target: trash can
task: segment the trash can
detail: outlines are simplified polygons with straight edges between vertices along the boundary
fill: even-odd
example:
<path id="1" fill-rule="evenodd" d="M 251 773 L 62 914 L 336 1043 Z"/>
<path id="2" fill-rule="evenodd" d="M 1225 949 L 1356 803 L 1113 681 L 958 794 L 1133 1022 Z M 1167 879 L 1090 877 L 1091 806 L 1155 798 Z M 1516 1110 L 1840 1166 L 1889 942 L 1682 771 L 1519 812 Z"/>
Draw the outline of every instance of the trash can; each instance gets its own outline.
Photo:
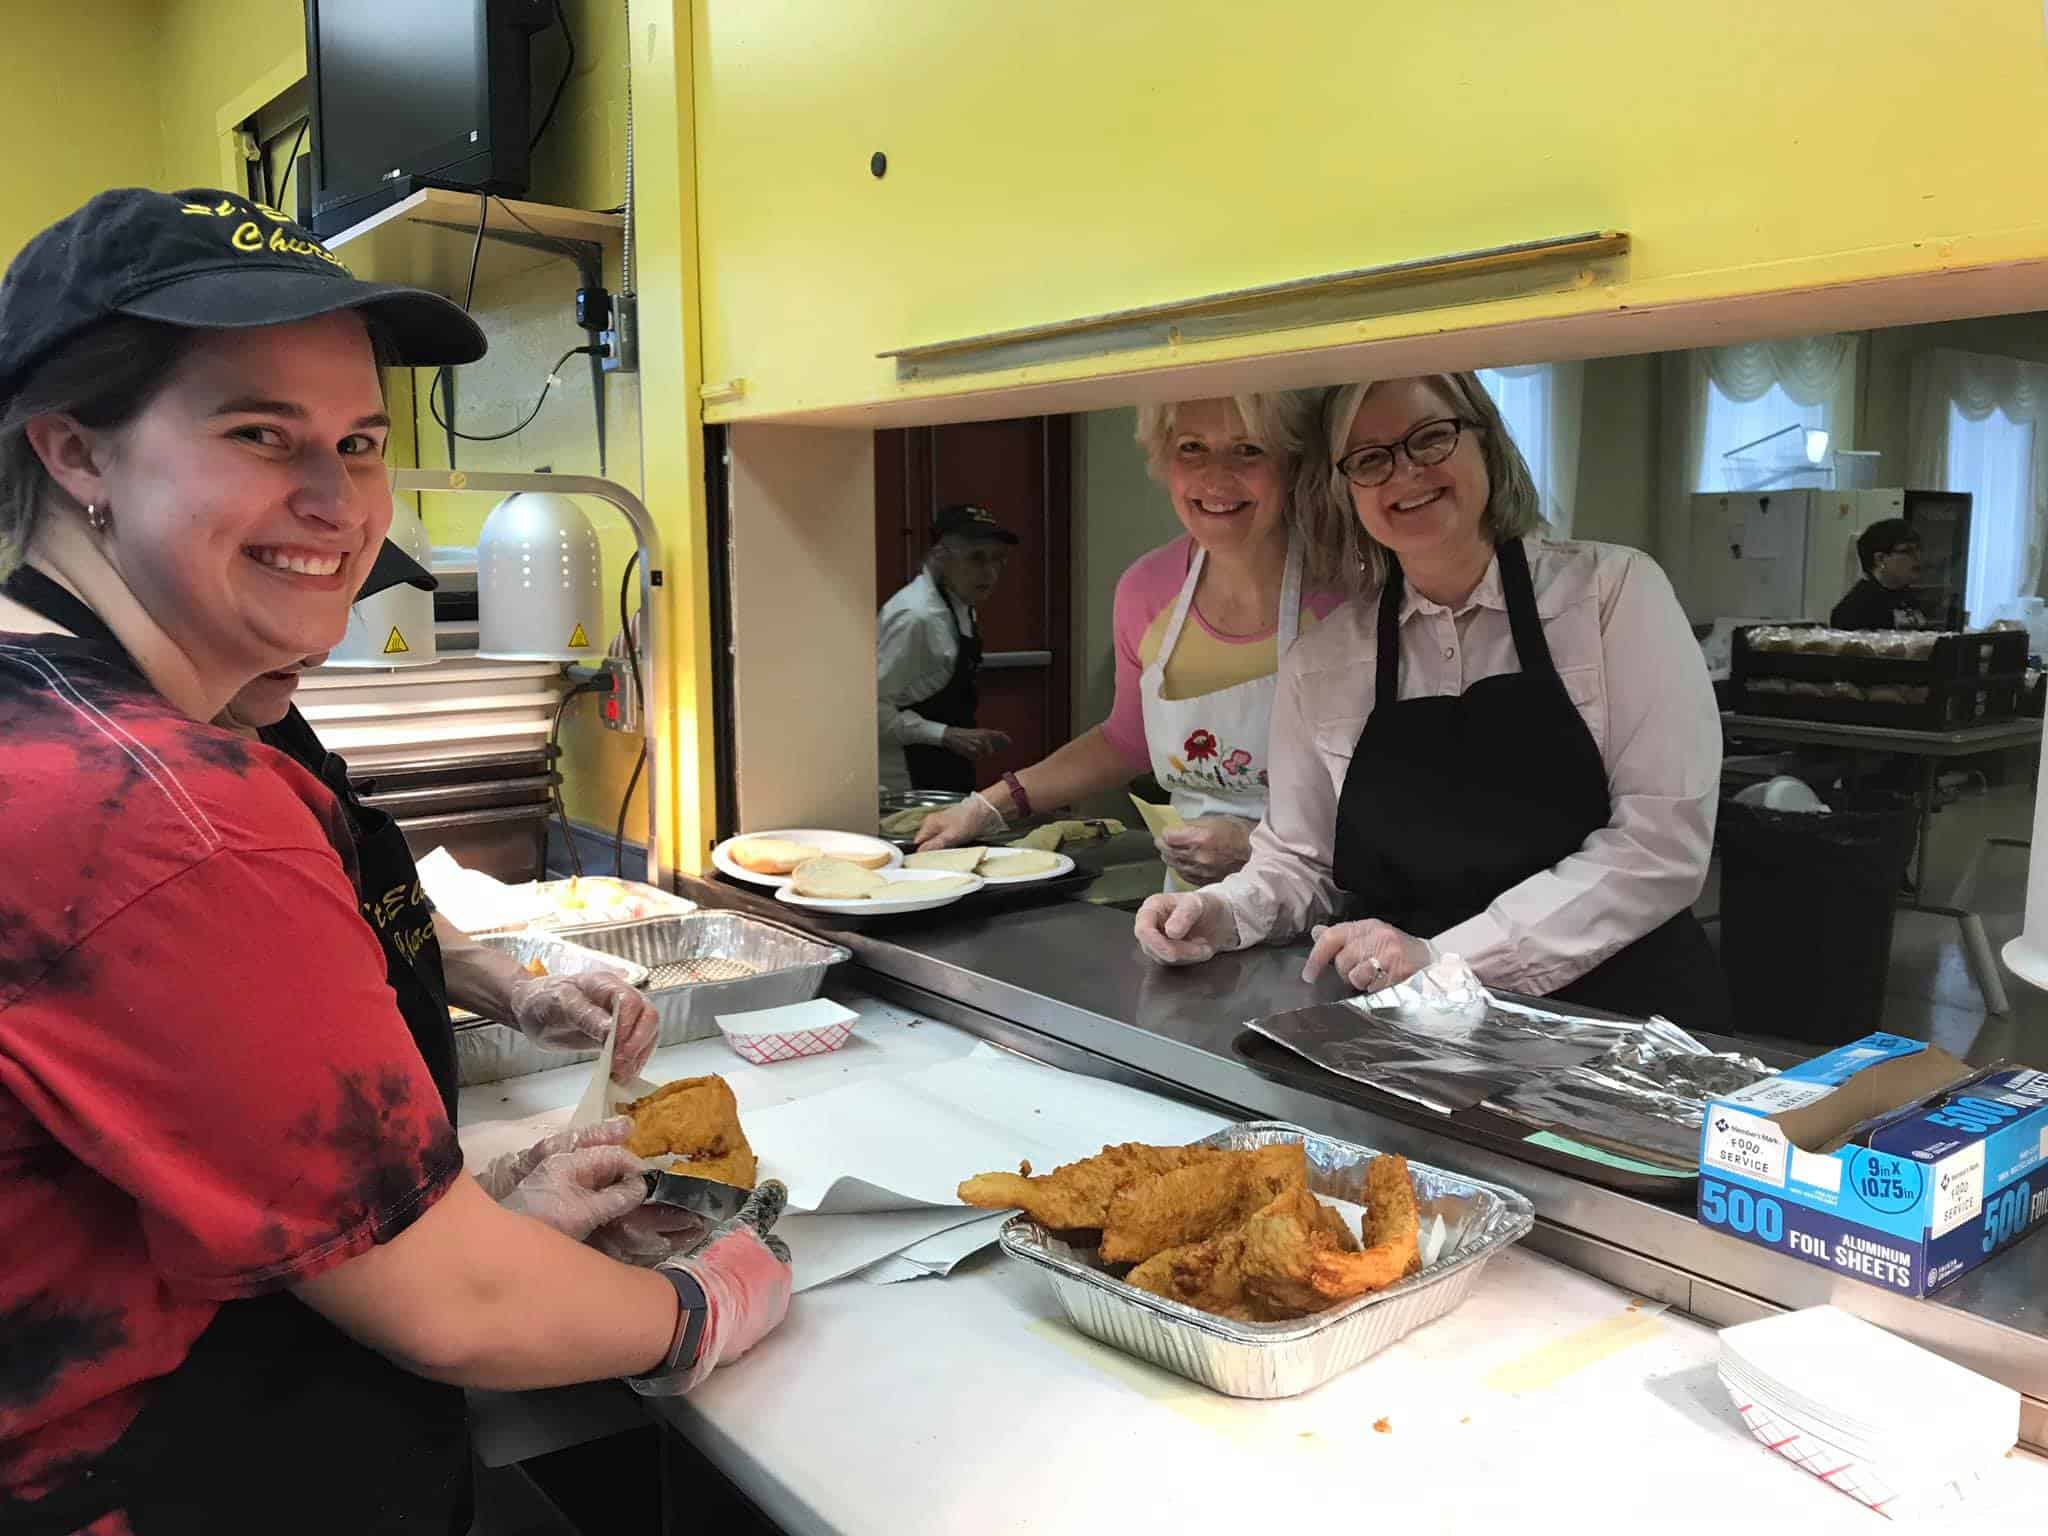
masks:
<path id="1" fill-rule="evenodd" d="M 1722 800 L 1716 837 L 1721 857 L 1721 958 L 1728 980 L 1737 1029 L 1833 1047 L 1881 1028 L 1896 901 L 1915 842 L 1917 822 L 1913 803 L 1902 797 L 1871 794 L 1824 813 L 1780 811 Z"/>

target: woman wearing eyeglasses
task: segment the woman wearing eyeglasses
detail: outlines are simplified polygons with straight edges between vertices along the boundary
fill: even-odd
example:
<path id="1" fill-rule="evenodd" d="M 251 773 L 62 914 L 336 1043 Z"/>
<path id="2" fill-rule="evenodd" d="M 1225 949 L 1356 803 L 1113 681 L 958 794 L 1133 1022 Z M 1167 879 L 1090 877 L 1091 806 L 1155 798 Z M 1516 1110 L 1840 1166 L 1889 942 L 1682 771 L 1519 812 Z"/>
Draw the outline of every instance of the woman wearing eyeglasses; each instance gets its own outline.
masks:
<path id="1" fill-rule="evenodd" d="M 1139 913 L 1138 939 L 1161 962 L 1196 963 L 1222 950 L 1316 934 L 1307 979 L 1331 966 L 1363 992 L 1397 984 L 1445 952 L 1461 955 L 1488 985 L 1712 1030 L 1726 1025 L 1727 995 L 1718 962 L 1691 910 L 1709 865 L 1722 754 L 1717 710 L 1698 648 L 1664 574 L 1646 555 L 1621 547 L 1544 539 L 1536 490 L 1496 408 L 1469 372 L 1332 389 L 1322 409 L 1328 453 L 1303 490 L 1328 539 L 1342 539 L 1361 591 L 1285 658 L 1273 714 L 1270 807 L 1242 871 L 1202 892 L 1153 896 Z"/>

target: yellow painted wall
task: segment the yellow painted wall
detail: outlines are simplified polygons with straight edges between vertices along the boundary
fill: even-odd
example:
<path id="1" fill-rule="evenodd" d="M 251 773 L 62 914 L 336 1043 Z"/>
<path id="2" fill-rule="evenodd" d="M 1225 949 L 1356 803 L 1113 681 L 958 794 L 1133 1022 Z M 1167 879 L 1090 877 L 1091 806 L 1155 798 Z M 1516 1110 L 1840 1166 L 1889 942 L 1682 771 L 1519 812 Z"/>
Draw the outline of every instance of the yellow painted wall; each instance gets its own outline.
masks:
<path id="1" fill-rule="evenodd" d="M 151 176 L 165 185 L 212 184 L 222 178 L 222 109 L 253 91 L 280 90 L 305 72 L 302 0 L 162 0 L 159 23 L 121 28 L 121 41 L 155 63 L 158 123 L 149 137 L 162 146 Z M 491 354 L 458 377 L 456 424 L 471 433 L 491 433 L 520 421 L 531 408 L 548 368 L 563 351 L 588 339 L 571 321 L 576 267 L 486 245 L 474 308 L 491 341 Z M 622 0 L 564 0 L 578 55 L 562 104 L 534 159 L 531 199 L 594 208 L 612 208 L 624 201 L 626 26 Z M 587 363 L 577 358 L 530 428 L 499 444 L 459 444 L 458 461 L 465 468 L 520 471 L 549 467 L 560 473 L 599 474 Z M 564 732 L 565 802 L 576 819 L 610 829 L 639 743 L 596 727 L 588 705 L 577 705 Z M 606 382 L 610 477 L 643 494 L 639 380 L 614 374 Z M 392 377 L 393 402 L 417 399 L 416 416 L 393 435 L 393 460 L 433 467 L 447 463 L 443 435 L 426 410 L 429 372 Z M 443 543 L 472 543 L 492 503 L 481 497 L 428 497 L 423 509 L 431 536 Z M 634 543 L 622 520 L 598 503 L 590 506 L 606 552 L 606 591 L 613 594 Z M 566 54 L 558 31 L 539 35 L 534 50 L 534 123 L 556 87 Z M 644 788 L 628 817 L 629 837 L 645 836 Z M 159 0 L 130 0 L 127 10 L 155 12 Z M 606 278 L 615 289 L 620 276 L 615 257 Z"/>
<path id="2" fill-rule="evenodd" d="M 27 238 L 111 185 L 155 184 L 160 173 L 153 36 L 158 0 L 81 0 L 70 4 L 9 6 L 0 54 L 0 139 L 9 149 L 0 159 L 0 267 L 10 260 Z M 91 58 L 78 57 L 80 35 L 94 38 Z M 77 69 L 52 68 L 51 60 L 75 59 Z"/>
<path id="3" fill-rule="evenodd" d="M 706 380 L 746 379 L 745 396 L 711 408 L 713 419 L 788 414 L 1015 382 L 1012 376 L 902 388 L 879 350 L 1388 262 L 1608 226 L 1633 234 L 1623 282 L 1568 293 L 1043 367 L 1033 378 L 1078 378 L 1196 359 L 1309 348 L 1456 325 L 1709 298 L 2048 253 L 2048 180 L 2036 149 L 2048 111 L 2048 49 L 2040 0 L 1841 0 L 1519 5 L 1473 0 L 1404 7 L 1310 0 L 1253 13 L 1233 0 L 1045 0 L 1029 6 L 964 5 L 952 0 L 701 0 L 697 49 Z M 884 181 L 867 171 L 875 149 L 890 156 Z"/>
<path id="4" fill-rule="evenodd" d="M 222 175 L 217 117 L 224 105 L 281 67 L 288 67 L 287 78 L 304 70 L 304 9 L 299 0 L 160 0 L 161 22 L 145 40 L 152 53 L 158 78 L 163 187 L 218 186 Z"/>

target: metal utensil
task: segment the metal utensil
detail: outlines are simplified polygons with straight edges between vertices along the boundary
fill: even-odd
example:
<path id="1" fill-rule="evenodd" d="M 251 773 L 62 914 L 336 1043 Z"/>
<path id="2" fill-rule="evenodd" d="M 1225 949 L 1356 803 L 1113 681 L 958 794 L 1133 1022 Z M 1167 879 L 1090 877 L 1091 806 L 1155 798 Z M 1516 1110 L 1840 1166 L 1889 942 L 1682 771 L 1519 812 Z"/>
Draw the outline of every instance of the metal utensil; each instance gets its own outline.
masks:
<path id="1" fill-rule="evenodd" d="M 643 1176 L 646 1184 L 648 1202 L 695 1212 L 714 1224 L 724 1221 L 736 1214 L 751 1192 L 747 1190 L 715 1181 L 649 1169 Z"/>

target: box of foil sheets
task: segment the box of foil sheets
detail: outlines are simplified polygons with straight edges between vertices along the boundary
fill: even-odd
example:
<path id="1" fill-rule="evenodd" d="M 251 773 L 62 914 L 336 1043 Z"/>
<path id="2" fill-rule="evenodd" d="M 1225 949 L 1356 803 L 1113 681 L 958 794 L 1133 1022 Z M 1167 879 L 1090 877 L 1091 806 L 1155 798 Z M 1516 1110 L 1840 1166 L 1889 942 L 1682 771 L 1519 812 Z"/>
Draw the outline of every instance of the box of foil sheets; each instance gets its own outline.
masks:
<path id="1" fill-rule="evenodd" d="M 1977 1267 L 2048 1218 L 2048 1073 L 2004 1063 L 1976 1070 L 1931 1045 L 1887 1034 L 1873 1034 L 1752 1086 L 1709 1101 L 1701 1129 L 1698 1215 L 1704 1225 L 1908 1296 L 1922 1297 Z"/>

